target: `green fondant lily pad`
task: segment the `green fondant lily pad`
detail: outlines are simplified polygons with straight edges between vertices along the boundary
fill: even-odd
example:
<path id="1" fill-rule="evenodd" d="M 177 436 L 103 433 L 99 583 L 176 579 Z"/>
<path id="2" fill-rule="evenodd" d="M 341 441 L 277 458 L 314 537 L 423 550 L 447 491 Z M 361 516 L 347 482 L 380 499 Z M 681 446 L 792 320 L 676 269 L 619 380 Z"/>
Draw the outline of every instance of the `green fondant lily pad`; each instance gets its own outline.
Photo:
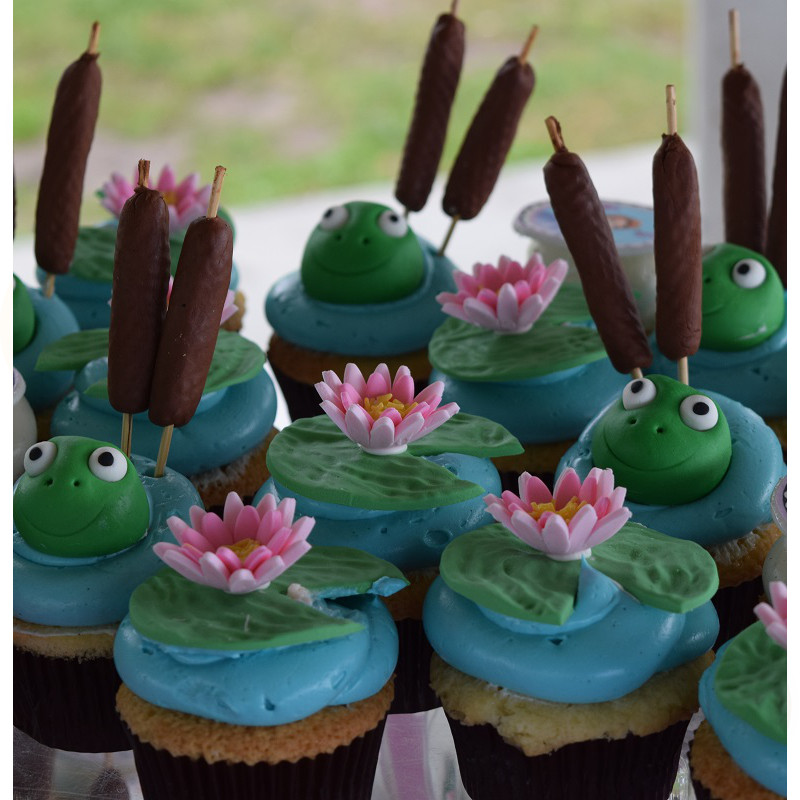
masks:
<path id="1" fill-rule="evenodd" d="M 674 538 L 629 521 L 613 538 L 593 548 L 587 562 L 596 569 L 617 582 L 640 602 L 673 613 L 686 613 L 711 599 L 718 587 L 718 572 L 714 561 L 708 552 L 694 542 Z"/>
<path id="2" fill-rule="evenodd" d="M 458 413 L 434 431 L 409 445 L 409 451 L 415 456 L 435 455 L 446 452 L 451 452 L 486 458 L 491 458 L 517 454 L 523 452 L 523 448 L 516 438 L 502 426 L 486 418 L 462 413 Z"/>
<path id="3" fill-rule="evenodd" d="M 421 509 L 458 503 L 483 494 L 484 490 L 476 484 L 458 479 L 446 469 L 408 452 L 389 456 L 367 454 L 345 436 L 326 415 L 301 419 L 284 429 L 273 439 L 267 452 L 267 465 L 274 479 L 292 492 L 321 501 L 353 507 L 388 511 Z"/>
<path id="4" fill-rule="evenodd" d="M 204 395 L 251 379 L 262 369 L 264 362 L 264 352 L 258 345 L 236 333 L 220 329 L 204 389 Z M 80 370 L 91 361 L 108 355 L 108 329 L 93 329 L 75 332 L 43 348 L 36 365 L 36 370 Z M 98 381 L 87 389 L 86 394 L 93 397 L 107 397 L 107 381 Z"/>
<path id="5" fill-rule="evenodd" d="M 314 596 L 325 598 L 333 598 L 369 593 L 385 596 L 390 595 L 409 584 L 402 572 L 392 564 L 363 551 L 344 547 L 315 546 L 270 585 L 277 591 L 284 592 L 291 583 L 299 583 Z"/>
<path id="6" fill-rule="evenodd" d="M 507 381 L 533 378 L 574 367 L 601 359 L 606 355 L 602 342 L 594 328 L 586 326 L 584 318 L 569 319 L 569 309 L 553 310 L 551 305 L 528 333 L 501 335 L 454 318 L 447 319 L 434 333 L 429 346 L 429 358 L 434 367 L 454 378 L 472 381 Z"/>
<path id="7" fill-rule="evenodd" d="M 577 593 L 581 561 L 555 561 L 527 545 L 500 524 L 494 524 L 465 534 L 453 540 L 443 553 L 440 565 L 441 576 L 450 589 L 488 609 L 514 618 L 556 625 L 563 625 L 572 613 Z"/>
<path id="8" fill-rule="evenodd" d="M 727 647 L 716 670 L 714 690 L 723 706 L 769 738 L 785 744 L 787 740 L 787 652 L 769 637 L 762 623 L 756 622 L 736 636 Z"/>
<path id="9" fill-rule="evenodd" d="M 190 581 L 169 568 L 165 568 L 137 588 L 131 597 L 129 609 L 131 622 L 143 636 L 168 645 L 215 650 L 258 650 L 336 638 L 360 631 L 363 626 L 353 621 L 331 616 L 286 596 L 270 586 L 262 590 L 236 595 Z"/>

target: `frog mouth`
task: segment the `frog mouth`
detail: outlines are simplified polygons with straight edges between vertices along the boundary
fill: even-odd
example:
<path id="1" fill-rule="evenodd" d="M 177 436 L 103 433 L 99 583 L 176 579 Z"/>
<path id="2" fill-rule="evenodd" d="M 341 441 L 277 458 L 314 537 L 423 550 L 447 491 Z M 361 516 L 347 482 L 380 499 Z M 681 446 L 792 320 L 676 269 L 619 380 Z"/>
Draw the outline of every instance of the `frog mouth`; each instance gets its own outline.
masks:
<path id="1" fill-rule="evenodd" d="M 15 511 L 15 517 L 20 518 L 24 525 L 34 531 L 41 536 L 60 539 L 67 538 L 79 534 L 94 523 L 101 515 L 106 510 L 104 505 L 94 515 L 83 520 L 67 529 L 66 526 L 61 526 L 56 530 L 50 529 L 50 526 L 43 527 L 29 514 L 19 511 Z M 16 525 L 17 529 L 21 531 L 20 525 Z"/>
<path id="2" fill-rule="evenodd" d="M 604 431 L 603 433 L 603 440 L 608 450 L 616 460 L 629 469 L 641 473 L 659 473 L 673 470 L 680 467 L 692 458 L 693 454 L 686 457 L 669 465 L 661 467 L 648 467 L 632 464 L 624 458 L 622 458 L 609 441 Z"/>
<path id="3" fill-rule="evenodd" d="M 387 259 L 360 261 L 353 260 L 346 262 L 344 266 L 340 267 L 333 266 L 317 258 L 312 258 L 311 260 L 315 268 L 321 272 L 332 274 L 343 278 L 362 275 L 380 270 L 386 265 L 390 263 L 391 259 Z"/>

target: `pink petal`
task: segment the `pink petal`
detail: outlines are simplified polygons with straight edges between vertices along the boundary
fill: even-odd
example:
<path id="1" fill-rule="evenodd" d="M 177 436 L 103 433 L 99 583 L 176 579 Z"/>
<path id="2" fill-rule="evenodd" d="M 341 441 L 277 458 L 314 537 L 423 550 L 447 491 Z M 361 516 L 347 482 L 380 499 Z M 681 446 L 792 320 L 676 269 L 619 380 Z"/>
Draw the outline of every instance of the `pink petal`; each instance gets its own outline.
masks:
<path id="1" fill-rule="evenodd" d="M 273 556 L 272 558 L 264 562 L 255 570 L 254 575 L 257 581 L 261 582 L 270 581 L 284 572 L 288 568 L 281 556 Z"/>
<path id="2" fill-rule="evenodd" d="M 301 540 L 306 540 L 314 527 L 316 522 L 315 518 L 307 516 L 302 516 L 292 525 L 291 529 L 292 533 L 291 542 L 294 543 Z"/>
<path id="3" fill-rule="evenodd" d="M 346 429 L 345 433 L 350 439 L 364 447 L 370 447 L 370 432 L 373 424 L 373 420 L 363 407 L 357 405 L 353 405 L 348 408 L 345 418 Z"/>
<path id="4" fill-rule="evenodd" d="M 190 526 L 179 517 L 175 516 L 171 516 L 167 520 L 168 527 L 177 541 L 182 544 L 183 540 L 183 532 L 188 529 L 191 530 Z"/>
<path id="5" fill-rule="evenodd" d="M 434 408 L 438 405 L 441 400 L 445 384 L 441 381 L 435 381 L 422 389 L 414 398 L 413 401 L 419 404 L 425 403 Z"/>
<path id="6" fill-rule="evenodd" d="M 597 522 L 598 516 L 594 509 L 591 505 L 587 505 L 579 509 L 568 524 L 568 528 L 570 535 L 570 552 L 578 552 L 585 549 L 589 546 L 587 543 L 594 529 Z"/>
<path id="7" fill-rule="evenodd" d="M 365 396 L 371 397 L 375 397 L 386 394 L 391 392 L 391 376 L 388 367 L 385 363 L 380 363 L 367 380 L 367 386 Z"/>
<path id="8" fill-rule="evenodd" d="M 269 512 L 276 510 L 278 506 L 275 496 L 269 493 L 268 493 L 260 500 L 256 508 L 260 516 L 263 516 Z M 294 498 L 285 498 L 288 500 Z"/>
<path id="9" fill-rule="evenodd" d="M 618 532 L 631 517 L 631 511 L 626 508 L 621 508 L 609 514 L 598 522 L 593 531 L 586 544 L 587 547 L 593 547 L 605 541 Z"/>
<path id="10" fill-rule="evenodd" d="M 408 443 L 416 440 L 425 423 L 425 417 L 421 414 L 414 413 L 412 412 L 405 417 L 396 428 L 395 435 L 395 441 L 399 444 Z"/>
<path id="11" fill-rule="evenodd" d="M 230 544 L 234 541 L 233 536 L 233 526 L 228 527 L 215 513 L 207 513 L 201 523 L 200 530 L 213 547 Z"/>
<path id="12" fill-rule="evenodd" d="M 379 419 L 387 419 L 391 421 L 394 427 L 398 426 L 403 420 L 403 418 L 398 410 L 393 407 L 389 407 L 382 412 L 379 416 Z"/>
<path id="13" fill-rule="evenodd" d="M 294 543 L 283 553 L 278 557 L 282 558 L 284 563 L 287 568 L 297 561 L 299 558 L 311 549 L 311 545 L 306 540 L 302 540 Z"/>
<path id="14" fill-rule="evenodd" d="M 523 511 L 515 511 L 511 516 L 511 531 L 517 536 L 532 547 L 539 549 L 543 548 L 542 528 L 541 523 Z"/>
<path id="15" fill-rule="evenodd" d="M 562 473 L 556 482 L 554 489 L 555 508 L 559 509 L 564 508 L 573 497 L 578 497 L 581 490 L 581 481 L 577 474 L 573 468 L 567 468 Z"/>
<path id="16" fill-rule="evenodd" d="M 170 567 L 186 578 L 194 582 L 207 583 L 203 578 L 203 573 L 199 563 L 194 561 L 185 554 L 179 550 L 163 551 L 156 554 Z"/>
<path id="17" fill-rule="evenodd" d="M 190 522 L 193 528 L 200 531 L 203 519 L 207 515 L 205 509 L 199 506 L 193 505 L 189 509 Z"/>
<path id="18" fill-rule="evenodd" d="M 412 402 L 414 397 L 414 381 L 409 369 L 405 366 L 401 366 L 396 373 L 392 386 L 392 393 L 394 397 L 404 404 L 408 404 Z"/>
<path id="19" fill-rule="evenodd" d="M 498 502 L 496 497 L 492 495 L 488 495 L 483 499 L 487 504 L 487 512 L 498 522 L 511 529 L 511 514 L 508 508 L 502 502 Z"/>
<path id="20" fill-rule="evenodd" d="M 536 476 L 532 476 L 527 472 L 523 472 L 518 481 L 520 499 L 528 509 L 534 503 L 539 504 L 548 503 L 554 500 L 550 491 L 544 483 Z"/>
<path id="21" fill-rule="evenodd" d="M 189 174 L 176 188 L 176 192 L 179 196 L 196 194 L 197 190 L 196 187 L 200 179 L 199 173 L 194 172 Z M 207 188 L 210 192 L 210 186 L 204 186 L 201 190 Z"/>
<path id="22" fill-rule="evenodd" d="M 280 554 L 291 538 L 293 532 L 291 527 L 282 526 L 276 529 L 272 529 L 268 534 L 258 540 L 264 542 L 269 549 L 274 554 Z"/>
<path id="23" fill-rule="evenodd" d="M 264 583 L 257 581 L 252 572 L 242 567 L 231 575 L 228 582 L 228 591 L 232 594 L 244 594 L 252 591 L 264 585 Z"/>
<path id="24" fill-rule="evenodd" d="M 578 495 L 579 501 L 593 504 L 597 497 L 597 478 L 595 474 L 598 468 L 592 468 L 581 486 Z"/>
<path id="25" fill-rule="evenodd" d="M 771 581 L 769 587 L 772 604 L 776 611 L 783 619 L 787 618 L 788 595 L 787 586 L 783 581 Z"/>
<path id="26" fill-rule="evenodd" d="M 384 449 L 394 446 L 395 442 L 395 432 L 396 428 L 395 423 L 389 416 L 381 416 L 373 425 L 369 435 L 370 448 L 375 449 Z"/>
<path id="27" fill-rule="evenodd" d="M 542 536 L 544 544 L 545 552 L 559 555 L 570 553 L 570 542 L 569 531 L 566 523 L 563 518 L 556 514 L 546 514 L 541 517 L 547 517 L 542 529 Z"/>
<path id="28" fill-rule="evenodd" d="M 243 568 L 251 571 L 272 555 L 271 549 L 263 545 L 254 549 L 245 559 L 241 566 Z"/>
<path id="29" fill-rule="evenodd" d="M 506 283 L 501 286 L 497 296 L 497 317 L 501 324 L 505 328 L 513 328 L 516 324 L 519 313 L 519 304 L 517 294 L 512 285 Z"/>
<path id="30" fill-rule="evenodd" d="M 479 291 L 475 299 L 476 300 L 481 302 L 492 310 L 496 309 L 497 299 L 497 293 L 491 290 L 484 288 Z M 465 301 L 465 307 L 467 302 Z"/>
<path id="31" fill-rule="evenodd" d="M 360 397 L 366 396 L 366 383 L 360 370 L 355 363 L 350 362 L 346 365 L 344 375 L 344 382 L 353 386 L 358 393 Z"/>
<path id="32" fill-rule="evenodd" d="M 435 410 L 426 420 L 420 435 L 426 435 L 446 422 L 453 416 L 458 413 L 459 407 L 456 403 L 449 403 Z"/>
<path id="33" fill-rule="evenodd" d="M 261 519 L 256 509 L 251 505 L 247 505 L 241 511 L 236 520 L 234 536 L 234 541 L 240 541 L 246 539 L 255 539 L 258 531 Z"/>
<path id="34" fill-rule="evenodd" d="M 228 582 L 228 570 L 220 559 L 213 553 L 209 553 L 204 554 L 200 561 L 200 565 L 203 581 L 208 585 L 221 589 L 226 589 Z"/>
<path id="35" fill-rule="evenodd" d="M 237 554 L 228 548 L 224 546 L 216 550 L 216 556 L 225 567 L 227 571 L 227 575 L 241 567 L 241 561 Z"/>
<path id="36" fill-rule="evenodd" d="M 175 175 L 172 169 L 169 165 L 164 165 L 160 173 L 156 187 L 160 192 L 167 192 L 173 190 L 175 187 Z"/>
<path id="37" fill-rule="evenodd" d="M 522 304 L 519 311 L 518 327 L 521 329 L 525 327 L 532 326 L 539 318 L 545 309 L 546 306 L 541 296 L 536 294 L 527 298 Z"/>
<path id="38" fill-rule="evenodd" d="M 223 509 L 223 520 L 230 530 L 234 532 L 237 519 L 244 507 L 244 503 L 238 494 L 232 491 L 226 497 Z"/>
<path id="39" fill-rule="evenodd" d="M 598 478 L 598 497 L 606 497 L 610 496 L 614 489 L 614 479 L 613 470 L 609 468 L 602 470 Z"/>
<path id="40" fill-rule="evenodd" d="M 345 415 L 335 404 L 325 399 L 320 405 L 325 414 L 330 418 L 345 435 L 349 436 Z"/>
<path id="41" fill-rule="evenodd" d="M 282 524 L 287 527 L 291 527 L 293 522 L 296 509 L 296 499 L 289 497 L 282 500 L 277 509 L 282 514 Z"/>

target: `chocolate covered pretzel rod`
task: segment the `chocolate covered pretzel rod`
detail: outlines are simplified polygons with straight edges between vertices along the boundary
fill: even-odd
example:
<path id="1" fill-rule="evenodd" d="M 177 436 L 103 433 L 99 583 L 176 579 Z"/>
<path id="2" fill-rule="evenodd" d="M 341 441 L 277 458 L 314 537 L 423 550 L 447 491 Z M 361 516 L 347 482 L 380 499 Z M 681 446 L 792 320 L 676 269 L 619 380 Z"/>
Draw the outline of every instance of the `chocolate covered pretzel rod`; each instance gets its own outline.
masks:
<path id="1" fill-rule="evenodd" d="M 554 117 L 549 117 L 546 122 L 555 150 L 544 168 L 545 183 L 556 219 L 579 274 L 589 309 L 612 364 L 621 373 L 635 373 L 651 363 L 652 353 L 632 293 L 629 282 L 621 264 L 607 217 L 587 169 L 578 155 L 569 151 L 564 144 L 559 123 Z"/>
<path id="2" fill-rule="evenodd" d="M 88 50 L 65 70 L 57 87 L 47 139 L 47 147 L 39 189 L 35 219 L 35 253 L 38 265 L 53 275 L 66 273 L 71 263 L 77 239 L 85 169 L 98 115 L 101 88 L 101 75 L 97 60 L 99 55 L 96 49 L 99 32 L 99 23 L 94 23 Z M 52 294 L 52 280 L 48 293 Z"/>
<path id="3" fill-rule="evenodd" d="M 450 13 L 440 14 L 431 33 L 420 76 L 411 123 L 407 136 L 400 170 L 395 190 L 395 197 L 408 211 L 419 211 L 424 207 L 434 181 L 444 146 L 450 113 L 461 71 L 464 53 L 464 23 L 455 16 L 455 1 Z"/>
<path id="4" fill-rule="evenodd" d="M 124 415 L 122 448 L 128 455 L 130 451 L 130 416 L 148 409 L 154 367 L 166 308 L 170 272 L 169 213 L 161 192 L 146 187 L 149 170 L 149 161 L 140 160 L 139 165 L 139 183 L 121 210 L 116 237 L 109 336 L 108 394 L 111 405 Z"/>
<path id="5" fill-rule="evenodd" d="M 769 215 L 765 255 L 777 270 L 784 285 L 787 286 L 787 79 L 785 71 L 781 97 L 772 186 L 772 197 Z"/>

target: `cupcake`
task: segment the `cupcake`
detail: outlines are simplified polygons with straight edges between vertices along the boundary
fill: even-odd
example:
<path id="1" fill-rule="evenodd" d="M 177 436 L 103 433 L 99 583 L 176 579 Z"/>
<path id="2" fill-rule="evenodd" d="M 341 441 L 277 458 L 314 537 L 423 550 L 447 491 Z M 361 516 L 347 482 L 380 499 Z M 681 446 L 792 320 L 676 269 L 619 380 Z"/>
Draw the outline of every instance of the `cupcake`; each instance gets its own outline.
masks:
<path id="1" fill-rule="evenodd" d="M 547 268 L 539 255 L 535 255 L 523 266 L 502 255 L 497 265 L 475 264 L 472 275 L 456 272 L 457 293 L 444 292 L 437 296 L 444 312 L 452 317 L 434 331 L 428 353 L 434 368 L 431 378 L 443 382 L 445 399 L 455 402 L 467 413 L 488 417 L 506 427 L 523 445 L 524 453 L 495 460 L 505 487 L 512 488 L 523 471 L 538 475 L 551 484 L 558 461 L 596 412 L 616 395 L 625 382 L 611 365 L 578 285 L 562 285 L 568 267 L 563 260 L 556 260 Z"/>
<path id="2" fill-rule="evenodd" d="M 441 385 L 433 384 L 415 396 L 413 376 L 402 366 L 393 377 L 385 364 L 366 379 L 354 364 L 349 364 L 341 381 L 333 372 L 326 372 L 317 387 L 325 414 L 296 421 L 276 435 L 266 456 L 271 478 L 256 495 L 256 501 L 270 494 L 277 500 L 296 499 L 298 512 L 315 516 L 316 524 L 310 540 L 313 544 L 354 547 L 390 561 L 404 573 L 411 586 L 387 601 L 398 628 L 400 639 L 397 697 L 393 710 L 399 713 L 420 711 L 437 705 L 427 685 L 427 665 L 431 653 L 421 625 L 422 599 L 437 573 L 440 555 L 449 541 L 489 521 L 481 497 L 487 492 L 500 492 L 499 476 L 489 457 L 519 452 L 518 442 L 495 422 L 458 412 L 455 403 L 440 405 Z"/>
<path id="3" fill-rule="evenodd" d="M 691 746 L 690 765 L 697 800 L 776 800 L 787 796 L 787 635 L 786 618 L 787 598 L 785 582 L 773 582 L 770 587 L 771 603 L 761 603 L 754 609 L 760 621 L 750 626 L 720 648 L 714 663 L 703 675 L 700 682 L 700 702 L 705 719 L 697 731 Z"/>
<path id="4" fill-rule="evenodd" d="M 441 318 L 435 296 L 441 291 L 453 291 L 453 264 L 426 241 L 414 233 L 402 216 L 386 206 L 365 202 L 352 202 L 327 209 L 306 244 L 300 270 L 279 280 L 268 292 L 265 307 L 267 319 L 274 331 L 267 350 L 269 362 L 286 399 L 292 419 L 319 414 L 318 398 L 314 385 L 324 369 L 342 373 L 348 362 L 355 362 L 364 373 L 371 372 L 383 361 L 395 372 L 401 365 L 409 365 L 418 380 L 417 391 L 423 389 L 430 371 L 426 347 Z"/>
<path id="5" fill-rule="evenodd" d="M 13 372 L 13 478 L 15 482 L 24 472 L 24 456 L 26 452 L 37 440 L 37 428 L 35 415 L 25 396 L 26 385 L 22 376 L 14 367 Z"/>
<path id="6" fill-rule="evenodd" d="M 135 587 L 160 567 L 151 545 L 168 537 L 167 516 L 188 511 L 200 498 L 186 478 L 169 469 L 162 478 L 152 478 L 154 462 L 138 456 L 128 459 L 119 449 L 105 442 L 77 437 L 57 437 L 30 446 L 24 458 L 25 473 L 15 485 L 13 546 L 14 666 L 14 726 L 50 747 L 81 752 L 105 752 L 130 747 L 114 711 L 114 698 L 119 682 L 112 658 L 114 632 L 127 610 L 128 599 Z"/>
<path id="7" fill-rule="evenodd" d="M 454 540 L 442 555 L 441 574 L 429 591 L 424 608 L 425 629 L 436 653 L 431 664 L 431 683 L 448 715 L 465 788 L 472 798 L 539 796 L 561 800 L 631 797 L 664 800 L 675 780 L 684 732 L 697 705 L 697 681 L 711 659 L 710 649 L 718 631 L 716 612 L 708 601 L 717 585 L 716 571 L 711 557 L 696 544 L 674 539 L 629 521 L 630 513 L 623 505 L 625 488 L 615 487 L 612 471 L 595 469 L 583 483 L 571 469 L 561 476 L 552 494 L 536 476 L 521 475 L 518 492 L 485 497 L 490 514 L 501 523 L 480 528 Z"/>
<path id="8" fill-rule="evenodd" d="M 256 506 L 244 506 L 236 494 L 229 495 L 222 518 L 193 507 L 189 520 L 173 517 L 169 524 L 180 545 L 162 544 L 155 549 L 169 567 L 143 583 L 131 596 L 129 613 L 121 625 L 114 646 L 115 661 L 123 681 L 116 704 L 130 735 L 144 799 L 190 795 L 194 798 L 339 798 L 345 785 L 348 798 L 368 800 L 371 792 L 384 721 L 393 693 L 392 673 L 397 659 L 397 635 L 388 612 L 377 597 L 391 594 L 406 585 L 398 570 L 383 560 L 346 548 L 309 547 L 306 539 L 315 522 L 306 517 L 294 521 L 294 501 L 266 498 Z"/>
<path id="9" fill-rule="evenodd" d="M 113 215 L 114 220 L 95 226 L 82 226 L 78 229 L 76 247 L 67 273 L 56 276 L 55 283 L 56 290 L 73 313 L 81 329 L 108 328 L 110 320 L 110 307 L 117 225 L 118 218 L 127 199 L 133 195 L 136 179 L 130 183 L 116 171 L 97 193 L 104 208 Z M 211 190 L 211 184 L 199 186 L 199 175 L 192 173 L 178 183 L 171 166 L 165 165 L 153 186 L 163 194 L 169 213 L 171 263 L 174 275 L 187 227 L 192 221 L 205 213 Z M 245 296 L 238 289 L 238 270 L 233 266 L 230 289 L 235 293 L 235 312 L 225 321 L 225 329 L 233 331 L 241 330 Z M 43 286 L 48 275 L 41 268 L 37 270 L 37 278 Z M 223 208 L 218 212 L 233 229 L 231 217 Z"/>
<path id="10" fill-rule="evenodd" d="M 692 379 L 696 385 L 718 392 L 738 401 L 761 416 L 775 432 L 785 450 L 786 439 L 787 351 L 786 295 L 777 272 L 764 256 L 746 248 L 731 244 L 720 244 L 704 254 L 703 263 L 702 335 L 699 348 L 690 360 Z M 653 372 L 664 372 L 669 361 L 654 348 Z"/>

